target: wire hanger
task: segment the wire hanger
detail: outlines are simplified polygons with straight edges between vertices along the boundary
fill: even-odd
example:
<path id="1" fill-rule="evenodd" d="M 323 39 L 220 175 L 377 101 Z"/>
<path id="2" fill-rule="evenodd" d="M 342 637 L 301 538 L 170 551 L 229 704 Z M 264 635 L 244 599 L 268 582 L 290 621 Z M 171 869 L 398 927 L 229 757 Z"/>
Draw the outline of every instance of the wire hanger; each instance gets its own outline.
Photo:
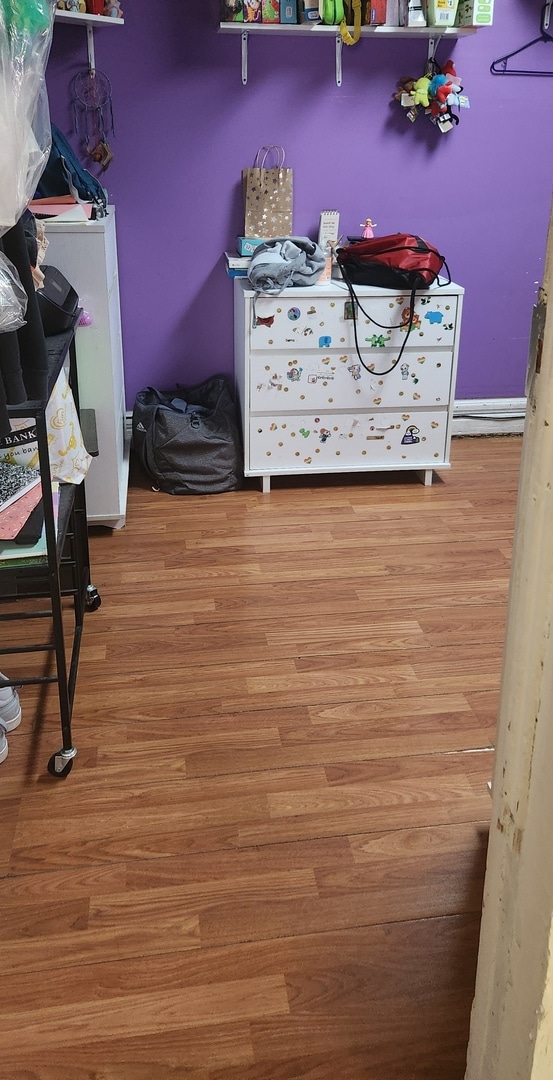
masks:
<path id="1" fill-rule="evenodd" d="M 553 5 L 553 0 L 547 0 L 542 10 L 541 19 L 541 30 L 540 35 L 518 49 L 492 62 L 490 68 L 491 74 L 500 75 L 533 76 L 549 77 L 553 76 L 553 70 L 517 69 L 508 67 L 508 61 L 523 52 L 540 42 L 546 43 L 553 42 L 553 37 L 547 32 L 550 24 Z"/>

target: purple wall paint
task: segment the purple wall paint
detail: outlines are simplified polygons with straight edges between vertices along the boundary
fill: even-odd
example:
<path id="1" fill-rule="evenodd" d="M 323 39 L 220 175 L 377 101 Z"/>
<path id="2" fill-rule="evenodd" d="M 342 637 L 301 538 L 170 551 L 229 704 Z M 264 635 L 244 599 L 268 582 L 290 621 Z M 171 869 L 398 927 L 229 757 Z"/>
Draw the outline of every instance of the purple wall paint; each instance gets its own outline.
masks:
<path id="1" fill-rule="evenodd" d="M 471 103 L 455 131 L 442 136 L 422 117 L 412 126 L 391 96 L 401 75 L 422 75 L 427 42 L 365 40 L 344 51 L 344 81 L 339 89 L 334 80 L 334 40 L 259 37 L 251 41 L 249 84 L 243 88 L 240 76 L 240 38 L 217 34 L 217 3 L 203 5 L 192 0 L 126 0 L 124 27 L 99 29 L 95 37 L 96 64 L 112 81 L 115 134 L 110 140 L 115 156 L 103 180 L 117 209 L 121 295 L 128 408 L 141 386 L 199 382 L 207 374 L 233 371 L 232 285 L 225 273 L 222 255 L 242 229 L 240 175 L 261 144 L 283 144 L 295 175 L 294 232 L 317 237 L 319 209 L 330 206 L 340 209 L 342 233 L 358 233 L 359 222 L 369 215 L 378 223 L 378 234 L 411 230 L 427 238 L 446 254 L 453 278 L 467 288 L 456 398 L 510 397 L 523 395 L 531 312 L 542 275 L 552 184 L 553 147 L 548 134 L 553 103 L 553 79 L 493 77 L 489 62 L 529 41 L 539 33 L 540 0 L 496 0 L 496 24 L 462 40 L 441 43 L 436 57 L 443 62 L 452 55 Z M 86 36 L 83 27 L 57 24 L 48 71 L 51 117 L 72 139 L 71 79 L 86 66 Z M 539 43 L 525 59 L 553 68 L 553 46 Z"/>

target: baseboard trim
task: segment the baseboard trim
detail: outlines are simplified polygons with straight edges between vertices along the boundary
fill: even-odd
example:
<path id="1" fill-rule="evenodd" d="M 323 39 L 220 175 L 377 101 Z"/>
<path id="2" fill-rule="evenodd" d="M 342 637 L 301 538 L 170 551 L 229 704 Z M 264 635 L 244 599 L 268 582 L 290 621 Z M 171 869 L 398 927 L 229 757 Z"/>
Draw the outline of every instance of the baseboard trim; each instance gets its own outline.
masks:
<path id="1" fill-rule="evenodd" d="M 455 401 L 453 414 L 452 431 L 452 436 L 465 435 L 492 435 L 521 434 L 524 429 L 524 425 L 526 406 L 526 397 L 507 399 L 461 399 Z"/>
<path id="2" fill-rule="evenodd" d="M 455 401 L 453 415 L 452 436 L 473 435 L 492 435 L 521 434 L 524 428 L 526 397 L 507 399 L 461 399 Z M 128 436 L 132 431 L 132 410 L 125 413 L 125 426 Z"/>

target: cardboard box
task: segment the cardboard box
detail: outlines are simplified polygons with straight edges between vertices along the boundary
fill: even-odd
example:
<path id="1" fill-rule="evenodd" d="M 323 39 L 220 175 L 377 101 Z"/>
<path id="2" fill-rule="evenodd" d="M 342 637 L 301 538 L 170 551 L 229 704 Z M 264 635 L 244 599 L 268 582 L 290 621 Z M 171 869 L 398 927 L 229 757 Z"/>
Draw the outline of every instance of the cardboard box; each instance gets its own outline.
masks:
<path id="1" fill-rule="evenodd" d="M 286 24 L 297 24 L 298 15 L 297 6 L 297 0 L 281 0 L 280 5 L 280 22 Z"/>
<path id="2" fill-rule="evenodd" d="M 372 25 L 384 25 L 386 22 L 387 6 L 387 0 L 368 0 L 365 17 L 365 24 Z"/>
<path id="3" fill-rule="evenodd" d="M 262 0 L 262 23 L 280 23 L 280 0 Z"/>
<path id="4" fill-rule="evenodd" d="M 321 22 L 318 0 L 299 0 L 299 14 L 300 22 L 302 23 Z"/>
<path id="5" fill-rule="evenodd" d="M 454 25 L 457 13 L 458 0 L 427 0 L 427 22 L 428 26 L 445 27 Z"/>
<path id="6" fill-rule="evenodd" d="M 492 25 L 493 21 L 493 16 L 494 0 L 459 0 L 456 24 L 461 27 L 470 26 L 479 26 Z"/>
<path id="7" fill-rule="evenodd" d="M 399 26 L 399 0 L 387 0 L 386 9 L 386 25 L 391 26 Z"/>
<path id="8" fill-rule="evenodd" d="M 265 238 L 237 236 L 237 251 L 239 256 L 251 256 L 255 250 L 257 246 L 265 242 Z"/>
<path id="9" fill-rule="evenodd" d="M 262 19 L 262 4 L 261 0 L 243 0 L 244 12 L 244 22 L 250 23 L 261 23 Z"/>

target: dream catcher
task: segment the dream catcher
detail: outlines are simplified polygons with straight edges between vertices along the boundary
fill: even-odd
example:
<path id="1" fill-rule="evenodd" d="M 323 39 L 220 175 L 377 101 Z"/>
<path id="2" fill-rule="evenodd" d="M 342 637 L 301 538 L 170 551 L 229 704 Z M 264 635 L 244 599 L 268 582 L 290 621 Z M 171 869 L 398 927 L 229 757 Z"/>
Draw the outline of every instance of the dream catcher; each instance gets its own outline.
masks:
<path id="1" fill-rule="evenodd" d="M 73 102 L 75 131 L 83 136 L 88 154 L 105 172 L 114 155 L 108 143 L 108 133 L 114 134 L 111 84 L 107 76 L 98 70 L 89 68 L 87 72 L 77 74 L 73 80 Z"/>

